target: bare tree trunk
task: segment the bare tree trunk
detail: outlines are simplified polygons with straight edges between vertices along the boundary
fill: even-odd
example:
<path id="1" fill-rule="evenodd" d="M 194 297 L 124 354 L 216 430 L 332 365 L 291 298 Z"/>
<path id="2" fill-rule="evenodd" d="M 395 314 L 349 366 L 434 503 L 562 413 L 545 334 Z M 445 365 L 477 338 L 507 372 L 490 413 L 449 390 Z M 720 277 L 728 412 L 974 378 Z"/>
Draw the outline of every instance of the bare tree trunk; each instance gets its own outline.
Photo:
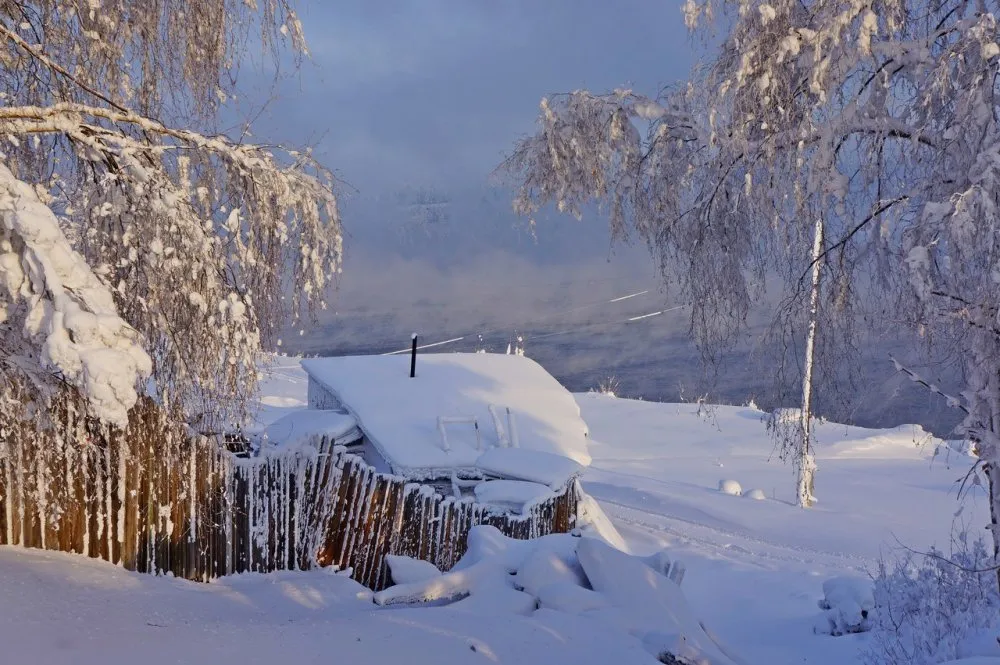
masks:
<path id="1" fill-rule="evenodd" d="M 991 523 L 989 527 L 991 533 L 993 545 L 994 566 L 1000 565 L 1000 528 L 997 523 L 1000 519 L 1000 467 L 993 463 L 985 463 L 983 467 L 988 483 Z M 1000 567 L 996 571 L 998 589 L 1000 589 Z"/>
<path id="2" fill-rule="evenodd" d="M 801 418 L 801 437 L 797 465 L 798 478 L 797 483 L 797 502 L 800 507 L 810 507 L 814 502 L 814 475 L 816 468 L 811 442 L 812 400 L 813 375 L 818 327 L 822 247 L 824 234 L 824 225 L 822 219 L 818 218 L 815 224 L 814 242 L 811 256 L 812 262 L 812 277 L 810 299 L 809 319 L 806 343 L 802 389 Z"/>

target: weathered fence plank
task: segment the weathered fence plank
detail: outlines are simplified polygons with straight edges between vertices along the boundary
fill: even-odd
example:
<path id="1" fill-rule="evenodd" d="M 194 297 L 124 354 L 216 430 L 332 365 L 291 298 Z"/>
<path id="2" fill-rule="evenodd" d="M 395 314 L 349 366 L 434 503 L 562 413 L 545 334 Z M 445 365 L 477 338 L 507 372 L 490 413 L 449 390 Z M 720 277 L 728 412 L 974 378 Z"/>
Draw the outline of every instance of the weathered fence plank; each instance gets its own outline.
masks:
<path id="1" fill-rule="evenodd" d="M 555 498 L 529 508 L 526 515 L 509 515 L 466 499 L 440 496 L 431 487 L 380 473 L 324 438 L 312 446 L 249 459 L 238 459 L 214 441 L 189 435 L 146 399 L 133 411 L 126 431 L 102 432 L 69 402 L 55 412 L 61 425 L 41 431 L 25 425 L 0 431 L 0 544 L 76 552 L 141 572 L 172 575 L 202 581 L 238 572 L 301 569 L 326 565 L 353 568 L 354 578 L 377 590 L 392 582 L 384 557 L 390 553 L 425 559 L 447 570 L 465 553 L 471 526 L 491 523 L 509 536 L 524 538 L 570 530 L 575 524 L 580 489 L 574 480 Z"/>

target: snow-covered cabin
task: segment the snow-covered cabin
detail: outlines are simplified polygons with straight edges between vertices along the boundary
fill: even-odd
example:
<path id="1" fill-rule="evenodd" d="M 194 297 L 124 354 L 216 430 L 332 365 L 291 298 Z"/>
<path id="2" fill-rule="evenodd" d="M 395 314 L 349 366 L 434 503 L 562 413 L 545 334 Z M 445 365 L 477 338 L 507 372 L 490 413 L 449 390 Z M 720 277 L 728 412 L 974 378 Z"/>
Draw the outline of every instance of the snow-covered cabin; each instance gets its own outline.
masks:
<path id="1" fill-rule="evenodd" d="M 590 463 L 587 427 L 571 394 L 537 363 L 525 356 L 475 353 L 421 354 L 416 359 L 416 376 L 410 377 L 410 356 L 353 356 L 307 359 L 301 362 L 308 376 L 308 411 L 350 415 L 353 421 L 340 423 L 338 433 L 355 425 L 361 437 L 349 442 L 374 468 L 418 481 L 434 483 L 450 491 L 472 493 L 483 503 L 504 504 L 516 507 L 562 487 Z"/>

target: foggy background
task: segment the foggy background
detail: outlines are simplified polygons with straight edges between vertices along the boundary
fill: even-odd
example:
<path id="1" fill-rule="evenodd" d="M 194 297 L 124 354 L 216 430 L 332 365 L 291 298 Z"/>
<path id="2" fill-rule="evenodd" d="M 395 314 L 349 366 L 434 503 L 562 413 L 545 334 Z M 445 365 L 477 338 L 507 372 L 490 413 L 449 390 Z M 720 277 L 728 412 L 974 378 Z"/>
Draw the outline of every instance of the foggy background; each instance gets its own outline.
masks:
<path id="1" fill-rule="evenodd" d="M 299 72 L 273 85 L 258 85 L 231 110 L 235 117 L 251 118 L 258 138 L 314 147 L 315 155 L 343 181 L 340 191 L 345 231 L 345 270 L 320 321 L 283 334 L 282 351 L 309 354 L 383 353 L 408 347 L 411 332 L 419 332 L 421 344 L 463 338 L 429 351 L 502 351 L 521 334 L 528 356 L 538 361 L 572 391 L 586 391 L 614 378 L 619 395 L 654 400 L 693 400 L 705 395 L 714 401 L 741 404 L 751 399 L 767 410 L 781 404 L 766 353 L 755 344 L 767 321 L 766 305 L 756 312 L 746 340 L 715 367 L 706 368 L 687 336 L 688 313 L 676 293 L 665 289 L 644 245 L 610 245 L 606 221 L 595 211 L 580 220 L 546 211 L 533 227 L 510 211 L 512 194 L 489 178 L 518 138 L 532 132 L 541 96 L 583 88 L 601 91 L 623 86 L 648 94 L 683 79 L 706 46 L 689 38 L 680 16 L 680 2 L 577 0 L 488 2 L 470 0 L 393 2 L 356 0 L 334 3 L 304 0 L 299 7 L 312 55 Z M 936 399 L 894 372 L 886 354 L 907 355 L 896 340 L 874 340 L 864 351 L 865 380 L 846 411 L 820 388 L 816 391 L 821 413 L 875 427 L 916 421 L 946 435 L 957 419 Z M 956 383 L 925 367 L 946 388 Z M 784 393 L 795 394 L 794 382 L 788 381 Z M 252 66 L 243 79 L 255 80 Z"/>

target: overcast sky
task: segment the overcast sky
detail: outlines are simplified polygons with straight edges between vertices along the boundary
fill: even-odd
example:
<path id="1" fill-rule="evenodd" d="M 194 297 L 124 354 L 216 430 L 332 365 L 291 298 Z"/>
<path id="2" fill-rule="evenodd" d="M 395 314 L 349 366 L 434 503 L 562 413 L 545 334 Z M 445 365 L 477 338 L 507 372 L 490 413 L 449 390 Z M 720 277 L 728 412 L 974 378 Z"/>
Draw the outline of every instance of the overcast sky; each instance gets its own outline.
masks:
<path id="1" fill-rule="evenodd" d="M 694 46 L 684 27 L 678 0 L 337 0 L 300 0 L 298 4 L 313 58 L 294 79 L 285 83 L 256 126 L 265 137 L 316 144 L 320 158 L 365 195 L 396 191 L 403 186 L 430 186 L 451 191 L 481 186 L 517 138 L 531 131 L 541 96 L 585 87 L 599 92 L 626 84 L 647 94 L 685 77 L 692 63 Z"/>

